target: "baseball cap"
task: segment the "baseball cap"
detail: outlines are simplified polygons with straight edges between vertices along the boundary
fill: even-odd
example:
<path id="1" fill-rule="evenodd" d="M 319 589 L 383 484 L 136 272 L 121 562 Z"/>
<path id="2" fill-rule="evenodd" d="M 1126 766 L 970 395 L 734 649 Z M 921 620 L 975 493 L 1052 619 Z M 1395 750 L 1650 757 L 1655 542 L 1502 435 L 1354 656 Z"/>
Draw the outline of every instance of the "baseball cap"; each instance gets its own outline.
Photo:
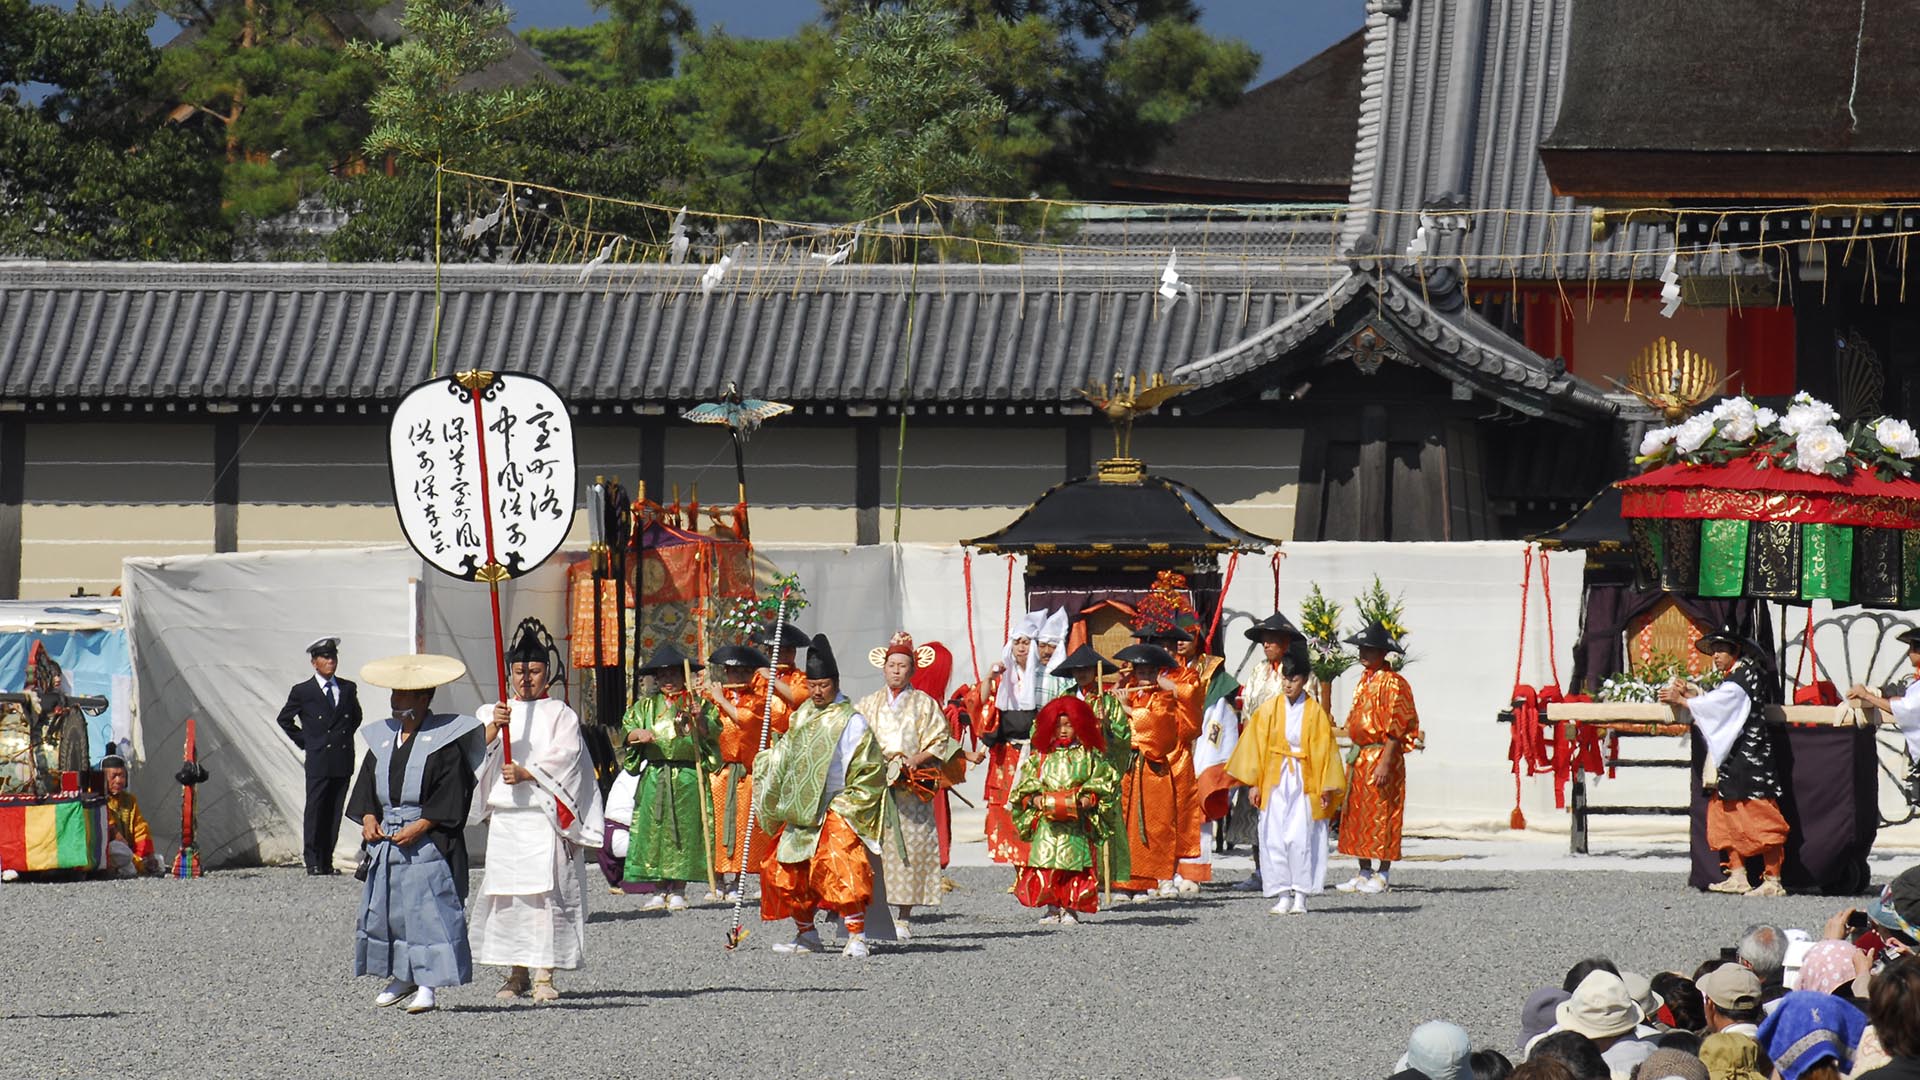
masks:
<path id="1" fill-rule="evenodd" d="M 1698 981 L 1697 986 L 1702 995 L 1720 1009 L 1747 1010 L 1757 1007 L 1760 1003 L 1762 989 L 1760 980 L 1752 971 L 1737 963 L 1726 963 L 1709 972 Z"/>

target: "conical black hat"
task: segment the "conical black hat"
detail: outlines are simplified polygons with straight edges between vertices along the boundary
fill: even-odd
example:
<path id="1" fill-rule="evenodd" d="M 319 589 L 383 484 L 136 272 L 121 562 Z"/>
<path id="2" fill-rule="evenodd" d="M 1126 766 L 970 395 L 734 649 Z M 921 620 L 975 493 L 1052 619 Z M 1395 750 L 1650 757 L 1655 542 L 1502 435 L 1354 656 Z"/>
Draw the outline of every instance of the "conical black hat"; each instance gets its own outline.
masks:
<path id="1" fill-rule="evenodd" d="M 552 659 L 546 629 L 538 618 L 528 617 L 521 620 L 516 629 L 516 639 L 507 657 L 508 663 L 551 663 Z"/>
<path id="2" fill-rule="evenodd" d="M 1066 677 L 1079 670 L 1094 670 L 1101 666 L 1111 669 L 1115 667 L 1113 663 L 1104 659 L 1089 643 L 1084 643 L 1053 667 L 1050 674 L 1056 677 Z"/>
<path id="3" fill-rule="evenodd" d="M 809 679 L 824 679 L 839 680 L 840 672 L 830 643 L 825 634 L 814 636 L 807 645 L 806 674 Z"/>
<path id="4" fill-rule="evenodd" d="M 1374 648 L 1389 652 L 1404 652 L 1403 646 L 1395 640 L 1380 621 L 1374 620 L 1358 633 L 1346 639 L 1345 643 L 1360 648 Z"/>
<path id="5" fill-rule="evenodd" d="M 1172 668 L 1178 665 L 1172 653 L 1156 645 L 1141 643 L 1136 643 L 1125 648 L 1116 654 L 1116 660 L 1140 666 L 1148 666 L 1158 668 Z"/>
<path id="6" fill-rule="evenodd" d="M 769 660 L 763 653 L 750 647 L 741 645 L 725 645 L 716 649 L 709 657 L 709 663 L 718 666 L 743 667 L 752 670 L 758 670 L 769 666 Z"/>
<path id="7" fill-rule="evenodd" d="M 1245 636 L 1249 641 L 1261 642 L 1270 634 L 1283 634 L 1295 640 L 1304 640 L 1304 635 L 1282 612 L 1275 613 L 1249 627 L 1245 632 Z"/>
<path id="8" fill-rule="evenodd" d="M 686 670 L 701 670 L 706 666 L 697 661 L 690 661 L 670 642 L 659 646 L 649 660 L 638 669 L 640 674 L 658 674 L 662 672 L 682 672 Z"/>

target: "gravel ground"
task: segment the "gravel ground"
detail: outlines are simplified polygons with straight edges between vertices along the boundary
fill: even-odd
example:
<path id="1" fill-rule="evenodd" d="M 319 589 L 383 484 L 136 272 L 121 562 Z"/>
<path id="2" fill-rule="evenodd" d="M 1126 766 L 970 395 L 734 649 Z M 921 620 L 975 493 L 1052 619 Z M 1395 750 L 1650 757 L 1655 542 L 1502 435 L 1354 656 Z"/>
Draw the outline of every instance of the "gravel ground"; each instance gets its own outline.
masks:
<path id="1" fill-rule="evenodd" d="M 762 928 L 731 956 L 722 949 L 728 910 L 703 904 L 684 914 L 641 913 L 635 898 L 609 896 L 589 878 L 588 969 L 558 976 L 564 999 L 555 1005 L 496 1005 L 497 971 L 482 968 L 473 985 L 442 993 L 440 1012 L 414 1017 L 370 1005 L 381 983 L 349 976 L 358 883 L 282 869 L 221 872 L 203 880 L 9 884 L 0 893 L 11 937 L 0 982 L 0 1076 L 367 1077 L 598 1076 L 620 1074 L 783 1077 L 1308 1077 L 1371 1080 L 1386 1076 L 1415 1023 L 1440 1016 L 1464 1024 L 1480 1046 L 1511 1047 L 1522 998 L 1584 956 L 1604 953 L 1631 970 L 1690 969 L 1758 919 L 1815 929 L 1841 901 L 1808 896 L 1772 901 L 1695 894 L 1677 873 L 1453 872 L 1402 863 L 1389 896 L 1322 896 L 1306 918 L 1271 917 L 1259 896 L 1212 885 L 1199 898 L 1123 905 L 1078 928 L 1042 927 L 1006 893 L 1007 869 L 960 867 L 945 906 L 915 918 L 916 939 L 859 963 L 833 955 L 793 958 L 769 953 L 790 924 Z"/>

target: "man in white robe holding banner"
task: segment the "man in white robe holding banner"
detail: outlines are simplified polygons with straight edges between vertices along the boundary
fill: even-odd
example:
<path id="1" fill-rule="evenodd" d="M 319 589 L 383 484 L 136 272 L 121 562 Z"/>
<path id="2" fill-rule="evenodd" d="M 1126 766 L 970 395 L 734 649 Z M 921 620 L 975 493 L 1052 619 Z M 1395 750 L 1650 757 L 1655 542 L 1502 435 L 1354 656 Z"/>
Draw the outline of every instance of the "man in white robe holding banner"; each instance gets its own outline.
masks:
<path id="1" fill-rule="evenodd" d="M 496 997 L 506 1001 L 530 995 L 536 1003 L 558 999 L 552 972 L 582 967 L 585 921 L 580 848 L 600 846 L 604 829 L 603 805 L 577 714 L 564 703 L 546 696 L 557 653 L 539 620 L 523 619 L 508 657 L 514 701 L 486 706 L 488 754 L 480 772 L 475 819 L 489 822 L 486 871 L 472 906 L 471 938 L 475 962 L 511 969 Z M 502 730 L 511 741 L 511 761 L 504 760 Z"/>

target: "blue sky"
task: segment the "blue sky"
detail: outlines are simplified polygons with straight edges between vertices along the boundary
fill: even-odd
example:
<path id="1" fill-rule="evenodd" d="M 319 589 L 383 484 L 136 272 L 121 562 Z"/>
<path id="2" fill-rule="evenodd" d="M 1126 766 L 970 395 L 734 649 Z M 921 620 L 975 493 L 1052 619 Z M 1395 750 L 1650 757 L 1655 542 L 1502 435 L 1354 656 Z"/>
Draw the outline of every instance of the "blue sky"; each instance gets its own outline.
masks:
<path id="1" fill-rule="evenodd" d="M 1201 0 L 1203 26 L 1214 34 L 1242 38 L 1263 56 L 1263 68 L 1255 82 L 1263 82 L 1284 72 L 1360 27 L 1364 19 L 1364 0 Z M 720 24 L 733 34 L 751 37 L 783 37 L 819 12 L 814 0 L 692 0 L 691 5 L 702 25 Z M 599 18 L 589 0 L 507 0 L 516 14 L 515 27 L 585 25 Z"/>

